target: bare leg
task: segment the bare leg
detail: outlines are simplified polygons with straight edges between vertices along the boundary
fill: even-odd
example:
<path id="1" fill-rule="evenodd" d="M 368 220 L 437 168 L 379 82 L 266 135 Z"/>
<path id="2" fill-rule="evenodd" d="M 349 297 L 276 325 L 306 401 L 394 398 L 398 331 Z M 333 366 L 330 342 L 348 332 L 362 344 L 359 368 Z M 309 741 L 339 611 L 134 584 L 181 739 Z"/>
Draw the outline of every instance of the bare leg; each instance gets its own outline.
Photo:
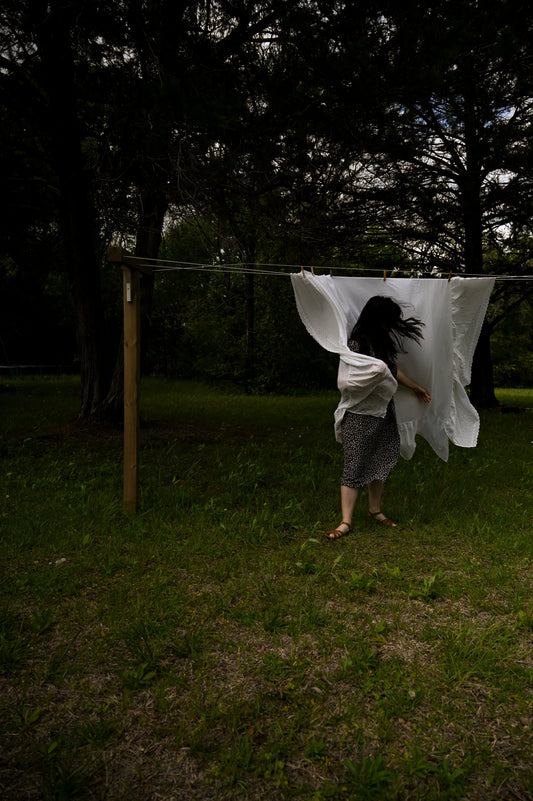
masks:
<path id="1" fill-rule="evenodd" d="M 396 524 L 384 515 L 381 510 L 381 503 L 384 486 L 384 482 L 376 480 L 368 484 L 369 506 L 369 513 L 377 522 L 394 527 L 396 527 Z"/>
<path id="2" fill-rule="evenodd" d="M 349 533 L 351 526 L 352 518 L 355 505 L 358 495 L 358 489 L 341 486 L 341 498 L 342 522 L 333 530 L 326 534 L 327 538 L 331 540 L 335 540 Z"/>
<path id="3" fill-rule="evenodd" d="M 355 505 L 359 492 L 358 488 L 353 488 L 345 486 L 341 486 L 341 498 L 342 520 L 344 522 L 351 526 L 352 518 Z"/>
<path id="4" fill-rule="evenodd" d="M 384 486 L 384 482 L 377 480 L 375 480 L 368 485 L 369 512 L 373 515 L 381 511 L 381 502 Z"/>

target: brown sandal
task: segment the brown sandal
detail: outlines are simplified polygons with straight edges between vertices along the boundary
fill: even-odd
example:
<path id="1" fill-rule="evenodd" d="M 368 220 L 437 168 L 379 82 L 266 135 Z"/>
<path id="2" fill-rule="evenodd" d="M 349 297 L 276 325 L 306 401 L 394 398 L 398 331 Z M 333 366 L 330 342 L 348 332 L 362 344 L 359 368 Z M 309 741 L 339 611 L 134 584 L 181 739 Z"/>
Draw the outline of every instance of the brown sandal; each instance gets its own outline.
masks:
<path id="1" fill-rule="evenodd" d="M 325 535 L 326 539 L 333 541 L 347 535 L 351 532 L 351 525 L 346 522 L 347 521 L 342 521 L 340 525 L 345 525 L 349 528 L 346 532 L 341 531 L 339 528 L 329 531 Z"/>
<path id="2" fill-rule="evenodd" d="M 374 518 L 375 522 L 381 525 L 392 527 L 398 527 L 398 524 L 390 519 L 384 515 L 382 520 L 378 520 L 376 516 L 384 514 L 380 511 L 373 513 L 369 511 L 369 516 Z"/>

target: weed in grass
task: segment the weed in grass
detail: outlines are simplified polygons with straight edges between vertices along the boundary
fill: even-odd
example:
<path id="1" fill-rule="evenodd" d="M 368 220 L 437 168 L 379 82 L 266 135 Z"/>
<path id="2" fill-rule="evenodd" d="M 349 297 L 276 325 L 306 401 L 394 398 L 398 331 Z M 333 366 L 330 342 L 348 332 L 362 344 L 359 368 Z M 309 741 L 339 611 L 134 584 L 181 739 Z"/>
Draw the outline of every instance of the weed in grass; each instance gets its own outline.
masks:
<path id="1" fill-rule="evenodd" d="M 440 647 L 439 662 L 447 681 L 454 684 L 461 683 L 473 679 L 485 681 L 492 683 L 497 682 L 501 684 L 504 680 L 513 680 L 506 663 L 512 631 L 499 626 L 494 626 L 484 629 L 474 625 L 462 624 L 457 629 L 444 630 L 438 634 Z"/>
<path id="2" fill-rule="evenodd" d="M 401 763 L 409 785 L 415 785 L 418 789 L 412 796 L 423 801 L 459 801 L 464 798 L 469 784 L 469 778 L 473 771 L 474 761 L 469 754 L 463 756 L 459 765 L 453 763 L 450 757 L 436 752 L 427 752 L 414 745 L 409 745 Z M 476 798 L 481 796 L 474 794 Z"/>
<path id="3" fill-rule="evenodd" d="M 129 667 L 123 674 L 122 678 L 124 687 L 130 690 L 135 690 L 147 687 L 153 684 L 157 677 L 157 672 L 150 663 L 145 662 Z"/>
<path id="4" fill-rule="evenodd" d="M 97 769 L 95 763 L 82 762 L 78 764 L 76 752 L 66 745 L 62 745 L 59 741 L 55 740 L 48 743 L 43 743 L 40 748 L 40 760 L 42 787 L 42 795 L 43 801 L 73 801 L 87 797 L 87 789 L 92 779 L 96 775 Z"/>
<path id="5" fill-rule="evenodd" d="M 226 748 L 222 749 L 218 762 L 213 765 L 212 774 L 223 786 L 232 786 L 242 780 L 243 773 L 251 771 L 255 749 L 253 736 L 247 733 L 242 733 L 233 737 L 230 743 Z"/>
<path id="6" fill-rule="evenodd" d="M 356 648 L 352 646 L 349 653 L 343 659 L 341 665 L 340 677 L 346 680 L 351 680 L 355 678 L 359 678 L 375 671 L 378 665 L 378 654 L 376 649 L 363 642 Z"/>
<path id="7" fill-rule="evenodd" d="M 469 774 L 472 768 L 472 758 L 469 754 L 462 756 L 460 765 L 455 765 L 448 756 L 444 756 L 438 759 L 435 772 L 435 777 L 439 792 L 438 799 L 442 798 L 451 801 L 458 801 L 463 798 Z"/>
<path id="8" fill-rule="evenodd" d="M 380 662 L 376 670 L 365 677 L 362 687 L 373 710 L 374 720 L 378 726 L 379 738 L 385 744 L 397 738 L 398 732 L 398 722 L 403 723 L 412 717 L 412 713 L 420 702 L 421 694 L 411 682 L 411 677 L 406 673 L 403 665 L 399 659 L 389 659 L 385 662 Z"/>
<path id="9" fill-rule="evenodd" d="M 415 777 L 419 779 L 427 780 L 429 777 L 434 776 L 438 769 L 437 762 L 424 750 L 415 744 L 409 744 L 402 758 L 402 767 L 405 771 L 406 776 L 410 778 Z"/>
<path id="10" fill-rule="evenodd" d="M 295 572 L 306 575 L 317 573 L 318 568 L 317 553 L 316 549 L 320 542 L 315 538 L 307 538 L 300 547 L 299 557 L 295 563 Z"/>
<path id="11" fill-rule="evenodd" d="M 29 622 L 29 627 L 30 631 L 39 636 L 43 634 L 52 628 L 56 622 L 56 619 L 50 610 L 44 609 L 34 612 Z"/>
<path id="12" fill-rule="evenodd" d="M 313 762 L 322 763 L 327 759 L 329 749 L 327 743 L 322 739 L 318 740 L 314 739 L 309 739 L 306 743 L 304 751 L 304 756 Z"/>
<path id="13" fill-rule="evenodd" d="M 441 598 L 444 591 L 444 578 L 443 571 L 439 570 L 433 575 L 419 579 L 416 585 L 409 591 L 409 597 L 419 600 L 429 602 Z"/>
<path id="14" fill-rule="evenodd" d="M 143 620 L 138 620 L 123 632 L 123 638 L 132 655 L 132 662 L 122 674 L 123 685 L 126 689 L 135 690 L 152 685 L 158 678 L 160 671 L 154 638 L 155 625 L 151 625 Z"/>
<path id="15" fill-rule="evenodd" d="M 210 695 L 206 698 L 191 700 L 189 707 L 189 721 L 182 721 L 176 735 L 177 743 L 182 747 L 187 747 L 191 754 L 200 758 L 207 757 L 212 760 L 214 754 L 219 752 L 220 748 L 226 744 L 220 742 L 220 714 L 216 701 Z"/>
<path id="16" fill-rule="evenodd" d="M 427 752 L 414 745 L 409 745 L 401 762 L 401 767 L 405 772 L 408 785 L 417 789 L 410 792 L 409 797 L 415 798 L 421 801 L 458 801 L 469 796 L 465 796 L 474 762 L 469 754 L 462 756 L 460 765 L 454 765 L 449 757 L 436 752 Z M 474 793 L 474 798 L 482 797 Z"/>
<path id="17" fill-rule="evenodd" d="M 272 686 L 277 697 L 286 699 L 290 697 L 293 692 L 307 682 L 307 674 L 308 666 L 306 662 L 299 661 L 296 657 L 289 659 L 284 658 L 275 653 L 266 653 L 261 665 L 260 674 L 265 682 Z"/>
<path id="18" fill-rule="evenodd" d="M 230 487 L 232 495 L 238 501 L 242 498 L 243 502 L 247 502 L 251 493 L 255 492 L 261 486 L 265 484 L 267 474 L 264 466 L 259 459 L 253 460 L 246 458 L 246 451 L 242 450 L 237 454 L 233 464 L 233 469 L 225 476 L 225 480 Z"/>
<path id="19" fill-rule="evenodd" d="M 518 627 L 527 631 L 533 631 L 533 608 L 531 608 L 518 610 L 516 618 Z"/>
<path id="20" fill-rule="evenodd" d="M 27 733 L 30 728 L 36 723 L 37 723 L 43 713 L 43 707 L 29 707 L 21 704 L 12 716 L 11 720 L 14 727 L 23 733 Z"/>
<path id="21" fill-rule="evenodd" d="M 367 575 L 363 573 L 352 572 L 350 577 L 349 586 L 352 591 L 361 591 L 368 594 L 376 592 L 377 585 L 376 581 L 377 571 L 373 571 L 371 575 Z"/>
<path id="22" fill-rule="evenodd" d="M 346 781 L 354 797 L 363 801 L 378 801 L 378 799 L 394 799 L 397 794 L 396 788 L 397 784 L 396 775 L 386 764 L 381 755 L 377 753 L 375 757 L 365 756 L 356 761 L 345 760 L 344 764 L 347 771 Z"/>
<path id="23" fill-rule="evenodd" d="M 72 640 L 68 643 L 57 647 L 50 651 L 43 665 L 42 670 L 41 679 L 45 682 L 56 683 L 64 679 L 72 668 L 71 664 L 68 657 L 71 646 L 74 640 Z"/>
<path id="24" fill-rule="evenodd" d="M 28 656 L 29 652 L 28 644 L 23 634 L 23 626 L 18 617 L 10 612 L 5 610 L 0 626 L 0 673 L 11 673 L 17 670 L 24 663 Z"/>
<path id="25" fill-rule="evenodd" d="M 382 566 L 381 571 L 382 577 L 396 583 L 400 584 L 404 582 L 405 578 L 401 568 L 399 565 L 391 566 L 385 562 Z"/>
<path id="26" fill-rule="evenodd" d="M 272 782 L 276 788 L 289 786 L 286 771 L 285 761 L 280 758 L 278 744 L 277 742 L 272 750 L 265 749 L 260 751 L 255 760 L 255 773 L 268 782 Z"/>
<path id="27" fill-rule="evenodd" d="M 149 665 L 155 664 L 155 647 L 153 637 L 154 626 L 150 625 L 144 620 L 139 620 L 125 629 L 123 633 L 123 638 L 134 658 L 140 662 L 145 662 Z"/>
<path id="28" fill-rule="evenodd" d="M 168 649 L 170 653 L 180 658 L 192 658 L 199 655 L 203 651 L 205 638 L 203 633 L 199 628 L 194 630 L 186 631 L 182 634 L 173 635 L 170 643 Z"/>
<path id="29" fill-rule="evenodd" d="M 373 640 L 377 643 L 382 643 L 386 641 L 386 637 L 388 630 L 388 626 L 385 620 L 380 620 L 376 621 L 373 621 L 373 628 L 371 633 Z"/>
<path id="30" fill-rule="evenodd" d="M 90 720 L 79 725 L 76 734 L 82 743 L 88 743 L 102 746 L 109 740 L 117 736 L 120 731 L 120 727 L 116 721 L 109 719 L 101 719 L 96 721 Z"/>
<path id="31" fill-rule="evenodd" d="M 298 603 L 298 601 L 294 602 L 301 608 L 300 614 L 293 616 L 293 623 L 289 628 L 290 631 L 296 633 L 305 631 L 309 632 L 321 629 L 329 623 L 329 617 L 325 603 L 315 595 L 315 594 L 310 588 L 305 594 L 304 599 Z"/>
<path id="32" fill-rule="evenodd" d="M 287 628 L 289 624 L 289 619 L 288 617 L 290 609 L 288 603 L 284 602 L 274 603 L 264 606 L 260 614 L 262 623 L 265 631 L 269 633 L 275 633 Z"/>
<path id="33" fill-rule="evenodd" d="M 267 653 L 264 657 L 261 668 L 261 672 L 265 680 L 272 683 L 281 688 L 290 686 L 294 687 L 292 680 L 294 669 L 294 664 L 288 660 L 283 658 L 275 653 Z"/>

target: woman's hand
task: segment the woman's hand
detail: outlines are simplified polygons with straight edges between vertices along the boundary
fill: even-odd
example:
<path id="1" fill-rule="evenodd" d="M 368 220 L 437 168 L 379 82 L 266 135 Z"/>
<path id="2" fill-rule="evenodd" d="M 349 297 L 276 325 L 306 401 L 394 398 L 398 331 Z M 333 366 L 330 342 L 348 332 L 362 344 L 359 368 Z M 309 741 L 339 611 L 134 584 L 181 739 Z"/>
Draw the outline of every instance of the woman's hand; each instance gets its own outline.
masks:
<path id="1" fill-rule="evenodd" d="M 397 379 L 400 384 L 412 390 L 420 401 L 427 403 L 431 402 L 431 395 L 427 390 L 419 385 L 399 370 L 397 372 Z"/>
<path id="2" fill-rule="evenodd" d="M 425 389 L 419 386 L 416 387 L 413 387 L 413 390 L 418 399 L 423 402 L 428 403 L 432 400 L 429 392 Z"/>

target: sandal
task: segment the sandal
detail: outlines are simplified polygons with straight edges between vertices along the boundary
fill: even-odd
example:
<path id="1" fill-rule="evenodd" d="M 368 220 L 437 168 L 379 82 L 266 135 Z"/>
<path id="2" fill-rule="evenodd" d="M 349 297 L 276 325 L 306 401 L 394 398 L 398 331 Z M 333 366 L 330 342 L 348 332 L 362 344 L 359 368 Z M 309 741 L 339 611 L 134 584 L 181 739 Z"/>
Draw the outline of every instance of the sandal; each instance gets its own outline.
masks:
<path id="1" fill-rule="evenodd" d="M 369 516 L 374 518 L 375 522 L 381 525 L 392 527 L 398 527 L 398 524 L 387 517 L 380 511 L 373 513 L 369 511 Z M 383 518 L 378 520 L 377 517 L 379 515 L 383 515 Z"/>
<path id="2" fill-rule="evenodd" d="M 346 531 L 342 531 L 338 528 L 327 532 L 325 535 L 326 539 L 333 541 L 347 535 L 351 532 L 351 525 L 346 522 L 347 521 L 342 521 L 340 525 L 344 525 L 348 527 Z"/>

